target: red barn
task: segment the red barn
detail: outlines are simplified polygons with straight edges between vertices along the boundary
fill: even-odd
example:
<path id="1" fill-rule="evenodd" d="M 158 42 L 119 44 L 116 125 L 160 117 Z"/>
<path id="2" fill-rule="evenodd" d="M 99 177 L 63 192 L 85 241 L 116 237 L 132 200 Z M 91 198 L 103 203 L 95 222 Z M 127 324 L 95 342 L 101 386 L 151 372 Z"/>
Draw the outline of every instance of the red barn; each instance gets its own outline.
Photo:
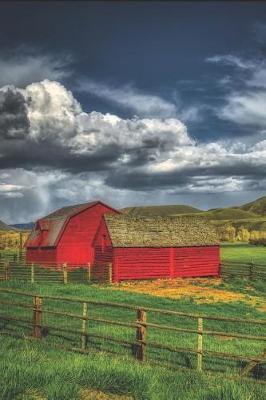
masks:
<path id="1" fill-rule="evenodd" d="M 99 201 L 64 207 L 38 220 L 35 225 L 25 245 L 26 249 L 26 259 L 27 263 L 58 264 L 67 263 L 71 265 L 84 265 L 88 263 L 92 263 L 94 258 L 94 250 L 92 246 L 92 242 L 101 220 L 104 213 L 118 213 L 118 211 Z"/>
<path id="2" fill-rule="evenodd" d="M 112 281 L 117 282 L 124 280 L 161 278 L 219 276 L 220 255 L 218 238 L 215 229 L 202 218 L 188 217 L 131 217 L 123 215 L 109 215 L 104 216 L 94 240 L 95 259 L 93 268 L 98 278 L 103 278 L 104 268 L 107 263 L 112 263 Z"/>

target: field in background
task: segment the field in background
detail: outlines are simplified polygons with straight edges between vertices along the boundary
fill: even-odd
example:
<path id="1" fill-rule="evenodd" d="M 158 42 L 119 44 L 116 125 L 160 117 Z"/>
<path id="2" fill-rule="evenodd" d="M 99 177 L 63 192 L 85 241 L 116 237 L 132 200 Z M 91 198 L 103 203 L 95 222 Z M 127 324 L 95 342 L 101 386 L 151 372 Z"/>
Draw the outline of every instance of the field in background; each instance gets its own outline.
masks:
<path id="1" fill-rule="evenodd" d="M 9 230 L 8 232 L 7 230 L 3 231 L 0 230 L 0 251 L 9 251 L 18 252 L 23 249 L 25 243 L 28 237 L 29 233 L 29 231 Z"/>
<path id="2" fill-rule="evenodd" d="M 237 261 L 245 263 L 253 262 L 255 264 L 261 264 L 266 266 L 266 246 L 257 246 L 251 245 L 247 243 L 223 243 L 221 246 L 221 257 L 222 261 L 227 261 L 225 262 L 233 261 Z"/>

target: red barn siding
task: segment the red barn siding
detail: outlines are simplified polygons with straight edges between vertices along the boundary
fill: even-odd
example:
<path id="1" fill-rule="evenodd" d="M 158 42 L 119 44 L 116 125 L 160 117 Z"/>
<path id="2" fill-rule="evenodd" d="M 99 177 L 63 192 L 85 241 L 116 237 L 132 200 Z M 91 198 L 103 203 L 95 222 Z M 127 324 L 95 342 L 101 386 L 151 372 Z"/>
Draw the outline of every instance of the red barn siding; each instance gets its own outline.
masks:
<path id="1" fill-rule="evenodd" d="M 95 258 L 94 262 L 96 274 L 95 278 L 103 279 L 104 268 L 103 267 L 112 262 L 113 270 L 113 281 L 118 282 L 124 280 L 134 280 L 164 278 L 189 277 L 206 276 L 219 276 L 220 250 L 219 246 L 208 246 L 168 248 L 142 247 L 133 248 L 123 247 L 113 247 L 105 221 L 103 220 L 100 225 L 93 244 L 95 251 Z M 103 240 L 104 235 L 106 237 L 104 247 Z"/>
<path id="2" fill-rule="evenodd" d="M 173 277 L 182 277 L 211 276 L 215 276 L 219 275 L 220 253 L 219 246 L 202 246 L 200 247 L 189 247 L 175 248 L 173 252 Z"/>
<path id="3" fill-rule="evenodd" d="M 56 249 L 52 248 L 48 249 L 36 248 L 28 248 L 26 254 L 26 262 L 29 263 L 37 263 L 42 262 L 45 264 L 56 264 L 57 262 L 56 253 Z"/>
<path id="4" fill-rule="evenodd" d="M 114 280 L 118 281 L 123 280 L 146 279 L 169 277 L 169 264 L 170 260 L 168 248 L 113 248 L 114 272 Z"/>

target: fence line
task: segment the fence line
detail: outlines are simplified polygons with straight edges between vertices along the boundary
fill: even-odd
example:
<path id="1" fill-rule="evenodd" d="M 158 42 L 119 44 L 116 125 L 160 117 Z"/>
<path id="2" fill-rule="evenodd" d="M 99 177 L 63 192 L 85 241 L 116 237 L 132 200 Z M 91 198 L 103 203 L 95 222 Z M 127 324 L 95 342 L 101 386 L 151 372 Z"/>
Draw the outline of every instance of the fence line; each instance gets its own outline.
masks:
<path id="1" fill-rule="evenodd" d="M 223 261 L 221 265 L 221 276 L 226 278 L 227 277 L 232 277 L 237 276 L 245 278 L 251 280 L 261 279 L 266 280 L 266 265 L 258 264 L 256 264 L 252 262 L 248 263 L 244 263 L 237 261 Z"/>
<path id="2" fill-rule="evenodd" d="M 45 262 L 37 264 L 35 263 L 27 263 L 24 261 L 7 261 L 9 260 L 2 261 L 0 260 L 0 280 L 7 280 L 14 279 L 27 281 L 32 283 L 45 282 L 56 282 L 65 284 L 72 283 L 86 283 L 99 281 L 108 283 L 112 283 L 112 265 L 108 264 L 102 268 L 102 273 L 100 277 L 97 272 L 96 273 L 89 263 L 83 266 L 67 264 L 68 263 L 58 264 Z"/>
<path id="3" fill-rule="evenodd" d="M 266 327 L 266 320 L 230 318 L 205 315 L 179 312 L 170 310 L 108 302 L 103 302 L 55 296 L 42 295 L 9 289 L 0 288 L 0 295 L 12 295 L 12 300 L 0 299 L 0 304 L 21 308 L 31 312 L 31 318 L 4 314 L 0 315 L 0 321 L 13 324 L 21 323 L 31 327 L 32 337 L 40 340 L 46 338 L 52 330 L 64 334 L 74 334 L 80 336 L 80 343 L 76 350 L 87 351 L 88 339 L 95 338 L 106 340 L 112 343 L 130 346 L 136 359 L 144 362 L 149 359 L 146 350 L 152 348 L 165 350 L 176 353 L 184 353 L 196 356 L 196 369 L 200 372 L 208 369 L 205 364 L 205 357 L 215 357 L 215 359 L 232 360 L 237 362 L 246 363 L 240 372 L 240 376 L 246 376 L 266 362 L 266 348 L 256 356 L 234 354 L 208 350 L 202 338 L 215 337 L 225 337 L 230 339 L 247 340 L 253 342 L 266 342 L 266 336 L 258 335 L 250 335 L 220 330 L 220 331 L 205 329 L 204 322 L 209 320 L 223 322 L 233 323 L 237 326 L 241 324 L 250 324 L 252 328 L 256 325 Z M 150 340 L 147 333 L 151 328 L 166 331 L 172 331 L 176 334 L 194 334 L 197 338 L 195 348 L 175 346 Z M 136 319 L 129 321 L 97 318 L 92 315 L 92 306 L 104 308 L 122 309 L 135 312 Z M 129 340 L 104 334 L 100 332 L 93 333 L 91 323 L 102 324 L 106 326 L 120 326 L 135 330 L 135 340 Z M 148 322 L 148 314 L 165 315 L 176 317 L 187 317 L 197 325 L 192 329 Z M 66 327 L 56 326 L 44 323 L 43 318 L 46 314 L 56 316 L 56 322 L 59 316 L 81 321 L 80 329 L 72 329 L 71 324 Z M 82 305 L 81 314 L 59 311 L 58 304 L 68 303 Z M 15 301 L 20 296 L 32 299 L 32 304 L 26 304 L 22 301 Z M 56 310 L 44 306 L 52 300 L 56 301 Z M 5 311 L 10 309 L 5 306 Z"/>
<path id="4" fill-rule="evenodd" d="M 101 282 L 112 283 L 112 264 L 109 263 L 102 267 L 100 273 L 98 266 L 92 266 L 89 264 L 81 266 L 67 264 L 67 263 L 54 265 L 56 263 L 41 262 L 38 264 L 28 263 L 24 260 L 12 261 L 0 258 L 0 280 L 7 280 L 11 279 L 24 280 L 34 283 L 41 282 L 55 282 L 67 284 L 72 282 L 75 283 L 85 283 L 101 281 Z M 223 278 L 241 277 L 250 280 L 266 280 L 266 266 L 252 263 L 244 263 L 233 261 L 228 262 L 222 262 L 220 269 L 220 276 Z"/>

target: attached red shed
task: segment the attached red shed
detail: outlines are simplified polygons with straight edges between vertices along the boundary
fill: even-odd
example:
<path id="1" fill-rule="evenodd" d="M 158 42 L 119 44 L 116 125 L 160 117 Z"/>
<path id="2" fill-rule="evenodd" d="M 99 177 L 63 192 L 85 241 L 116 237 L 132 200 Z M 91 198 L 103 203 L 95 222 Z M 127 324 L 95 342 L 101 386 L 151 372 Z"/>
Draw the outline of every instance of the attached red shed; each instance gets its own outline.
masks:
<path id="1" fill-rule="evenodd" d="M 35 225 L 25 245 L 26 249 L 26 260 L 28 263 L 57 264 L 67 263 L 71 265 L 83 265 L 94 262 L 94 250 L 92 246 L 92 242 L 104 213 L 119 213 L 115 209 L 99 201 L 93 202 L 64 207 L 38 220 Z"/>
<path id="2" fill-rule="evenodd" d="M 219 276 L 220 250 L 218 238 L 215 229 L 202 218 L 188 217 L 139 217 L 135 218 L 119 214 L 121 215 L 105 215 L 100 225 L 94 240 L 95 255 L 94 268 L 100 279 L 104 272 L 104 268 L 107 263 L 112 263 L 112 281 L 117 282 L 125 280 L 184 277 Z"/>

